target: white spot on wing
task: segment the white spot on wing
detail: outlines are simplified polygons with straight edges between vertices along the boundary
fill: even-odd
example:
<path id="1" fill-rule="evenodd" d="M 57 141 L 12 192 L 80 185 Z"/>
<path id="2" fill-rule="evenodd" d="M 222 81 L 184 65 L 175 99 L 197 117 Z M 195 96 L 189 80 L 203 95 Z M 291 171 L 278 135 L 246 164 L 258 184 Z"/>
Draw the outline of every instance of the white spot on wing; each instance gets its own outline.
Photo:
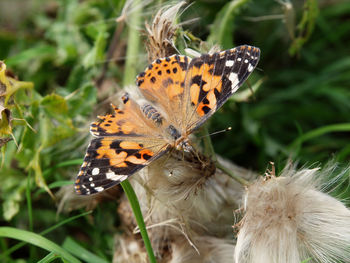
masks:
<path id="1" fill-rule="evenodd" d="M 254 68 L 251 63 L 250 65 L 249 63 L 248 68 L 248 72 L 252 72 L 252 71 Z"/>
<path id="2" fill-rule="evenodd" d="M 225 64 L 225 66 L 230 67 L 232 67 L 234 65 L 234 61 L 232 60 L 227 60 Z"/>
<path id="3" fill-rule="evenodd" d="M 246 59 L 245 58 L 244 63 L 248 63 L 248 59 Z"/>
<path id="4" fill-rule="evenodd" d="M 241 62 L 239 61 L 243 60 L 239 57 L 238 59 L 237 57 L 237 61 Z"/>
<path id="5" fill-rule="evenodd" d="M 93 183 L 90 184 L 91 187 L 95 187 L 95 184 Z"/>
<path id="6" fill-rule="evenodd" d="M 100 192 L 104 190 L 104 188 L 100 186 L 100 187 L 93 188 L 98 192 Z"/>
<path id="7" fill-rule="evenodd" d="M 114 176 L 117 175 L 115 173 L 110 171 L 111 172 L 108 172 L 105 174 L 107 179 L 114 180 Z"/>
<path id="8" fill-rule="evenodd" d="M 100 171 L 99 168 L 94 168 L 92 171 L 92 175 L 98 175 Z"/>
<path id="9" fill-rule="evenodd" d="M 238 76 L 236 73 L 231 72 L 229 76 L 229 80 L 231 81 L 231 89 L 232 89 L 231 91 L 232 93 L 236 91 L 238 88 L 239 81 Z"/>
<path id="10" fill-rule="evenodd" d="M 91 177 L 89 177 L 89 181 L 92 181 L 94 179 Z"/>
<path id="11" fill-rule="evenodd" d="M 122 181 L 124 180 L 129 176 L 125 175 L 118 175 L 113 172 L 114 171 L 108 171 L 110 172 L 106 173 L 106 178 L 110 180 L 117 181 Z"/>

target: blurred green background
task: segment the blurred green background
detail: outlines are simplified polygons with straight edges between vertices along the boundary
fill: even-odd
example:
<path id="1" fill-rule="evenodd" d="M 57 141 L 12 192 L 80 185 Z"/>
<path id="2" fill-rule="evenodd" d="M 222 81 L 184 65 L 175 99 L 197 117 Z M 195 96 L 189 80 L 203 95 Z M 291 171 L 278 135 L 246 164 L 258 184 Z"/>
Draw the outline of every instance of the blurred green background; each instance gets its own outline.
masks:
<path id="1" fill-rule="evenodd" d="M 0 60 L 5 61 L 14 89 L 2 96 L 2 104 L 10 113 L 1 109 L 0 138 L 16 138 L 1 147 L 0 189 L 1 197 L 0 224 L 39 233 L 57 224 L 63 224 L 43 236 L 51 240 L 79 258 L 84 259 L 83 252 L 91 251 L 95 260 L 110 261 L 113 254 L 113 234 L 118 231 L 117 202 L 103 202 L 91 215 L 73 218 L 84 210 L 57 214 L 57 203 L 48 193 L 56 194 L 61 186 L 71 184 L 79 169 L 89 138 L 89 123 L 108 111 L 110 102 L 118 103 L 117 92 L 147 66 L 147 55 L 143 44 L 144 34 L 136 33 L 140 44 L 130 38 L 130 34 L 139 28 L 144 29 L 144 25 L 166 1 L 148 1 L 137 8 L 122 11 L 125 1 L 111 0 L 49 0 L 0 0 Z M 281 170 L 289 158 L 303 165 L 323 165 L 332 159 L 343 165 L 349 164 L 350 155 L 350 1 L 343 0 L 274 1 L 270 0 L 240 1 L 221 1 L 207 0 L 194 2 L 183 11 L 177 22 L 184 22 L 183 27 L 176 32 L 176 44 L 181 52 L 186 47 L 202 52 L 213 44 L 217 44 L 226 49 L 242 44 L 254 45 L 261 49 L 261 57 L 258 67 L 242 90 L 249 91 L 249 87 L 258 89 L 245 101 L 238 101 L 233 96 L 208 123 L 209 133 L 232 127 L 231 131 L 212 136 L 215 151 L 238 165 L 263 173 L 271 160 L 275 162 L 277 170 Z M 0 238 L 1 262 L 35 262 L 44 258 L 44 262 L 61 261 L 42 249 L 29 245 L 18 247 L 18 240 Z M 136 60 L 137 64 L 128 65 L 128 61 Z M 6 119 L 11 119 L 11 128 L 7 125 Z M 122 16 L 121 22 L 116 23 L 116 18 Z"/>

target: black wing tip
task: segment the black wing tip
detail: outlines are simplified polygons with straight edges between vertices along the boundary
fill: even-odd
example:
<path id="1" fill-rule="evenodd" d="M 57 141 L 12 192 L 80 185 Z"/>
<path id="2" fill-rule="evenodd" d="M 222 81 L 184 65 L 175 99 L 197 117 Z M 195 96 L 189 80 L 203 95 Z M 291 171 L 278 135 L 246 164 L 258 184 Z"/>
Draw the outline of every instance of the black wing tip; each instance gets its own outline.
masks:
<path id="1" fill-rule="evenodd" d="M 261 52 L 260 48 L 253 46 L 245 44 L 246 45 L 241 45 L 237 47 L 236 47 L 232 50 L 238 50 L 240 52 L 244 53 L 246 55 L 251 56 L 251 59 L 257 61 L 258 63 L 260 56 Z"/>
<path id="2" fill-rule="evenodd" d="M 95 175 L 91 174 L 91 170 L 86 170 L 84 171 L 81 169 L 76 179 L 74 187 L 75 193 L 79 195 L 92 195 L 100 193 L 117 185 L 118 185 L 128 177 L 112 180 L 107 178 L 105 173 L 102 176 L 102 178 L 94 178 Z"/>
<path id="3" fill-rule="evenodd" d="M 77 182 L 79 179 L 79 177 L 76 181 L 75 185 L 74 186 L 75 193 L 82 196 L 93 195 L 98 194 L 120 183 L 121 182 L 117 182 L 115 183 L 110 185 L 98 186 L 91 186 L 91 183 L 84 182 Z M 93 182 L 92 184 L 94 184 Z"/>
<path id="4" fill-rule="evenodd" d="M 244 50 L 254 52 L 259 52 L 260 54 L 260 48 L 250 45 L 246 44 L 242 45 L 240 45 L 232 49 L 236 49 L 244 51 Z"/>

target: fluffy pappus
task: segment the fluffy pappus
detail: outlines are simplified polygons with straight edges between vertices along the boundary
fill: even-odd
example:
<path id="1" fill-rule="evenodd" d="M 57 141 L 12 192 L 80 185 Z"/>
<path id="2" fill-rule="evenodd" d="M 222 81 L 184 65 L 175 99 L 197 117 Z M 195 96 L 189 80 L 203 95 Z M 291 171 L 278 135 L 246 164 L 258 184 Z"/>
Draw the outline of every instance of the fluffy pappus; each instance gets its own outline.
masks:
<path id="1" fill-rule="evenodd" d="M 349 247 L 350 239 L 350 211 L 343 203 L 321 190 L 326 188 L 324 182 L 335 169 L 334 165 L 330 165 L 324 169 L 306 169 L 296 170 L 289 164 L 278 178 L 274 176 L 266 180 L 262 178 L 249 186 L 244 197 L 244 218 L 239 224 L 239 232 L 235 252 L 235 263 L 258 263 L 262 262 L 281 263 L 299 263 L 310 258 L 316 262 L 328 263 L 341 261 L 350 262 L 350 251 Z M 350 169 L 344 169 L 336 178 L 342 177 Z"/>

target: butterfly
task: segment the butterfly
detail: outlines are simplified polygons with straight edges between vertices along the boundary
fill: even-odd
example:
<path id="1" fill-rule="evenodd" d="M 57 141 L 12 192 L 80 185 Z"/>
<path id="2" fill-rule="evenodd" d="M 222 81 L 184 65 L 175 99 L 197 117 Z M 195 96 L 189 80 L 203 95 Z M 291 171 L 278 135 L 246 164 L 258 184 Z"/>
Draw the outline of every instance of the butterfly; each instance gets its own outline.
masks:
<path id="1" fill-rule="evenodd" d="M 90 131 L 93 137 L 89 145 L 82 165 L 75 183 L 75 190 L 77 194 L 86 195 L 97 193 L 116 185 L 171 150 L 178 149 L 190 152 L 192 148 L 188 138 L 199 127 L 225 103 L 230 96 L 239 88 L 254 70 L 259 60 L 260 54 L 259 48 L 247 45 L 242 45 L 228 50 L 211 54 L 205 54 L 192 59 L 186 56 L 178 55 L 157 59 L 136 77 L 136 83 L 144 99 L 142 103 L 135 100 L 127 93 L 122 96 L 122 108 L 114 107 L 114 113 L 99 117 L 100 120 L 91 124 Z"/>

